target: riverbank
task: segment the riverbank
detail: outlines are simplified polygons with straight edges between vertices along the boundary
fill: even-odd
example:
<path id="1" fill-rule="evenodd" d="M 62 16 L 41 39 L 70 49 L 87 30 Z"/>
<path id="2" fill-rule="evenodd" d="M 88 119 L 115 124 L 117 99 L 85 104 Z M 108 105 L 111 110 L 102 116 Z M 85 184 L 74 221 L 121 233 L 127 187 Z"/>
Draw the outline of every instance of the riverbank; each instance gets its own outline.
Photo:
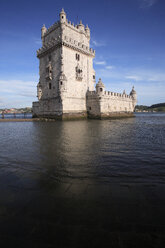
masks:
<path id="1" fill-rule="evenodd" d="M 6 119 L 0 119 L 0 122 L 29 122 L 38 121 L 42 121 L 38 118 L 32 118 L 24 119 L 14 118 L 12 119 L 8 118 Z"/>

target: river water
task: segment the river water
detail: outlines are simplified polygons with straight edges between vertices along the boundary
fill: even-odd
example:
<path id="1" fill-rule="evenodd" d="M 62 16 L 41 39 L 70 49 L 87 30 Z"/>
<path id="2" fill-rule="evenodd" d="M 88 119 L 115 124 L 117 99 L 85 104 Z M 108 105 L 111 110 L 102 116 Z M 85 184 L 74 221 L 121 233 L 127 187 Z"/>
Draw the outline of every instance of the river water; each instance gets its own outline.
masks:
<path id="1" fill-rule="evenodd" d="M 138 113 L 135 118 L 116 120 L 93 120 L 57 122 L 0 122 L 0 241 L 1 247 L 10 247 L 14 245 L 18 247 L 128 247 L 142 247 L 142 243 L 147 247 L 163 247 L 165 243 L 165 216 L 164 212 L 165 202 L 165 113 Z"/>

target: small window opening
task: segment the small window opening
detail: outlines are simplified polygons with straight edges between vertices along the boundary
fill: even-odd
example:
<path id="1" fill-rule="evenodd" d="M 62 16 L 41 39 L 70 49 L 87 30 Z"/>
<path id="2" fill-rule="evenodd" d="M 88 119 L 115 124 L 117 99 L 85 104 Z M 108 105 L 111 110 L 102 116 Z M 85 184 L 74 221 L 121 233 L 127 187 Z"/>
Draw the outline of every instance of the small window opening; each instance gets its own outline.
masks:
<path id="1" fill-rule="evenodd" d="M 50 82 L 49 84 L 49 89 L 51 89 L 51 85 L 52 86 Z"/>
<path id="2" fill-rule="evenodd" d="M 89 110 L 91 110 L 91 107 L 89 107 Z"/>
<path id="3" fill-rule="evenodd" d="M 63 84 L 61 80 L 61 86 Z"/>
<path id="4" fill-rule="evenodd" d="M 93 75 L 93 79 L 95 79 L 95 75 Z"/>
<path id="5" fill-rule="evenodd" d="M 65 16 L 62 16 L 62 20 L 64 17 Z"/>
<path id="6" fill-rule="evenodd" d="M 51 55 L 49 55 L 48 60 L 49 58 L 49 63 L 51 60 Z"/>
<path id="7" fill-rule="evenodd" d="M 76 53 L 76 60 L 80 61 L 78 60 L 80 60 L 80 55 Z"/>
<path id="8" fill-rule="evenodd" d="M 100 88 L 100 92 L 104 91 L 102 90 L 104 89 Z"/>

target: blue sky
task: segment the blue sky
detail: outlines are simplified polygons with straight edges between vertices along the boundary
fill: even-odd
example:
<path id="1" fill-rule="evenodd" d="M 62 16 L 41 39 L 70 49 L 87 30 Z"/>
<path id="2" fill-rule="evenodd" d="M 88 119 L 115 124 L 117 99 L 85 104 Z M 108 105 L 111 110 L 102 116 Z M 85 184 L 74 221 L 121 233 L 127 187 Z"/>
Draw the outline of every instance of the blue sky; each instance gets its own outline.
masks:
<path id="1" fill-rule="evenodd" d="M 0 108 L 19 107 L 31 106 L 32 101 L 36 101 L 36 87 L 39 77 L 39 62 L 36 56 L 36 50 L 41 47 L 40 35 L 40 30 L 43 23 L 48 27 L 59 19 L 59 13 L 63 7 L 67 15 L 67 19 L 70 20 L 76 24 L 81 18 L 84 24 L 88 24 L 91 30 L 91 45 L 96 51 L 96 56 L 94 60 L 94 68 L 96 72 L 96 79 L 102 78 L 107 90 L 117 92 L 121 92 L 125 89 L 128 94 L 134 84 L 138 95 L 138 104 L 150 105 L 156 103 L 165 102 L 165 4 L 165 0 L 109 0 L 95 1 L 53 0 L 41 1 L 31 0 L 27 1 L 21 0 L 1 0 L 0 13 L 0 82 Z"/>

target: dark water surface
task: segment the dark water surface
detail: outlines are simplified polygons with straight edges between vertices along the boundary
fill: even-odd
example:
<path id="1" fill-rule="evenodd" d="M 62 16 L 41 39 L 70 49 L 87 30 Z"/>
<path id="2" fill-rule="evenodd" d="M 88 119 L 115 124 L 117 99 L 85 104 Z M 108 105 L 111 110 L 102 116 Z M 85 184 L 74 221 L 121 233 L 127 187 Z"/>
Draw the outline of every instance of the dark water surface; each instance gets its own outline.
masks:
<path id="1" fill-rule="evenodd" d="M 135 118 L 116 120 L 98 120 L 55 122 L 0 122 L 0 247 L 58 247 L 141 247 L 165 247 L 165 118 L 165 114 L 147 114 L 137 114 Z"/>

